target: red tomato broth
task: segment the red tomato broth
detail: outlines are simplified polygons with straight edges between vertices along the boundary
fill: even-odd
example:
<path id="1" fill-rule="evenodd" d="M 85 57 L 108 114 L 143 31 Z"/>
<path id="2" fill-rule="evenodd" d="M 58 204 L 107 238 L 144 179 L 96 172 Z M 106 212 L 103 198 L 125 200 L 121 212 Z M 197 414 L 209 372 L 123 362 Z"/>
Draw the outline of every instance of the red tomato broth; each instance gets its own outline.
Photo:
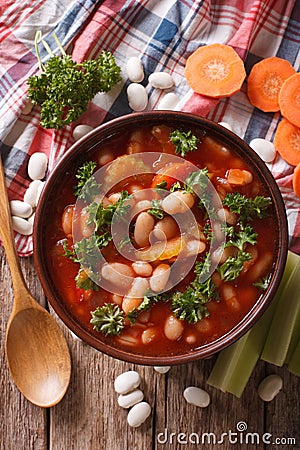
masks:
<path id="1" fill-rule="evenodd" d="M 220 301 L 212 300 L 206 305 L 210 313 L 210 317 L 203 320 L 205 326 L 201 326 L 201 321 L 196 324 L 190 324 L 183 320 L 184 331 L 179 340 L 172 341 L 167 339 L 164 334 L 163 328 L 165 320 L 171 313 L 169 302 L 160 303 L 152 306 L 149 312 L 150 316 L 148 322 L 155 328 L 156 334 L 155 339 L 148 344 L 143 344 L 139 338 L 136 346 L 124 344 L 124 338 L 127 334 L 139 337 L 144 329 L 138 318 L 135 326 L 126 325 L 120 336 L 112 336 L 106 337 L 101 333 L 95 331 L 90 323 L 91 311 L 107 302 L 112 302 L 112 294 L 101 289 L 97 291 L 87 291 L 77 288 L 74 280 L 77 274 L 79 265 L 63 255 L 62 240 L 66 237 L 62 229 L 61 219 L 64 208 L 75 202 L 73 187 L 77 183 L 74 173 L 66 183 L 62 195 L 55 205 L 53 214 L 54 218 L 50 243 L 51 269 L 57 288 L 61 293 L 67 308 L 76 321 L 96 337 L 113 346 L 137 353 L 154 356 L 171 355 L 192 351 L 222 336 L 240 322 L 251 309 L 262 294 L 261 290 L 252 286 L 249 282 L 247 273 L 242 273 L 236 281 L 225 283 L 232 285 L 236 291 L 236 296 L 239 301 L 240 308 L 236 311 L 231 310 L 220 294 Z M 224 146 L 214 139 L 205 137 L 200 133 L 202 140 L 198 146 L 198 151 L 194 153 L 188 153 L 185 159 L 200 168 L 208 167 L 211 181 L 215 185 L 223 186 L 221 180 L 226 180 L 226 174 L 229 168 L 238 168 L 250 171 L 248 165 L 230 149 L 224 150 Z M 257 246 L 260 256 L 268 252 L 274 253 L 275 243 L 275 226 L 271 216 L 261 220 L 252 220 L 251 225 L 258 234 Z M 137 184 L 144 188 L 155 187 L 155 177 L 139 175 L 130 177 L 112 189 L 111 194 L 121 189 L 130 191 L 131 187 Z M 150 128 L 141 131 L 139 138 L 145 152 L 163 152 L 167 142 L 159 142 L 153 135 Z M 253 182 L 244 186 L 227 186 L 227 191 L 238 192 L 250 197 L 254 189 L 260 188 L 259 195 L 266 195 L 256 174 L 252 172 Z M 125 154 L 130 142 L 130 133 L 121 136 L 112 138 L 109 146 L 116 157 Z M 110 261 L 128 263 L 126 259 L 118 253 L 111 242 L 103 251 L 103 255 Z M 174 288 L 182 291 L 194 277 L 192 270 L 186 278 Z M 96 161 L 101 150 L 100 144 L 88 159 Z M 192 210 L 201 222 L 204 215 L 195 205 Z M 186 337 L 191 335 L 196 336 L 196 342 L 191 344 L 186 341 Z M 272 269 L 271 263 L 263 275 L 270 273 Z M 168 153 L 172 144 L 168 143 Z M 192 130 L 196 135 L 198 130 Z M 248 273 L 252 273 L 250 267 Z"/>

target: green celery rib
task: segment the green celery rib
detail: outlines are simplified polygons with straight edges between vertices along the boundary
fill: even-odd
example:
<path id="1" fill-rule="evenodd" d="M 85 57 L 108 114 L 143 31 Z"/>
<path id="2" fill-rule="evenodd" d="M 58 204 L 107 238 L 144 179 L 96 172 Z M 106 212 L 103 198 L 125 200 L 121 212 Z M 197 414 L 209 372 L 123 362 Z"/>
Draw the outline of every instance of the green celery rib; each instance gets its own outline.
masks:
<path id="1" fill-rule="evenodd" d="M 288 367 L 288 370 L 294 374 L 298 376 L 300 376 L 300 339 L 290 359 Z"/>
<path id="2" fill-rule="evenodd" d="M 299 288 L 300 270 L 300 256 L 294 254 L 293 261 L 297 260 L 297 261 L 287 282 L 286 283 L 279 300 L 262 353 L 261 358 L 263 360 L 278 366 L 282 366 L 285 362 L 289 360 L 295 348 L 300 337 L 300 331 L 299 327 L 300 319 L 300 292 Z"/>
<path id="3" fill-rule="evenodd" d="M 258 321 L 243 337 L 227 348 L 221 351 L 210 375 L 207 382 L 210 385 L 220 389 L 225 392 L 229 392 L 238 397 L 241 396 L 261 354 L 276 305 L 275 297 L 271 304 L 263 315 Z"/>
<path id="4" fill-rule="evenodd" d="M 277 305 L 287 283 L 300 257 L 288 251 L 288 257 L 282 280 L 275 296 L 271 304 L 259 320 L 243 337 L 227 348 L 220 352 L 207 382 L 208 384 L 225 392 L 229 392 L 238 397 L 241 396 L 248 381 L 262 352 Z"/>

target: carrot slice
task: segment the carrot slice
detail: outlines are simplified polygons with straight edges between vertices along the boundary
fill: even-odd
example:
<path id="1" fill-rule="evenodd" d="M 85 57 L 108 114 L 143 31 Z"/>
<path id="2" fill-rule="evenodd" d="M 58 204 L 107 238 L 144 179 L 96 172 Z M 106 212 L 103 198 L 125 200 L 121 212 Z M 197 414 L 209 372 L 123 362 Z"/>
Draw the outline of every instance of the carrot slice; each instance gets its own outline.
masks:
<path id="1" fill-rule="evenodd" d="M 295 195 L 299 197 L 300 199 L 300 162 L 295 168 L 293 176 L 293 188 Z"/>
<path id="2" fill-rule="evenodd" d="M 291 165 L 295 166 L 300 163 L 300 129 L 284 118 L 279 124 L 276 131 L 274 141 L 275 148 L 279 152 L 283 159 Z"/>
<path id="3" fill-rule="evenodd" d="M 283 84 L 279 94 L 279 102 L 281 114 L 295 126 L 300 127 L 300 73 L 296 73 L 288 78 Z"/>
<path id="4" fill-rule="evenodd" d="M 166 182 L 166 189 L 170 189 L 173 184 L 178 181 L 183 181 L 188 176 L 191 171 L 191 167 L 190 164 L 178 162 L 174 163 L 173 162 L 168 164 L 163 168 L 159 170 L 159 171 L 154 177 L 152 181 L 151 188 L 155 188 L 163 182 Z"/>
<path id="5" fill-rule="evenodd" d="M 276 57 L 270 57 L 262 60 L 254 65 L 251 70 L 248 79 L 248 83 L 247 92 L 250 103 L 254 106 L 265 112 L 275 112 L 280 110 L 278 99 L 280 90 L 285 80 L 296 73 L 291 64 L 286 60 Z"/>
<path id="6" fill-rule="evenodd" d="M 238 55 L 232 47 L 222 44 L 212 44 L 199 48 L 188 57 L 185 69 L 185 76 L 190 87 L 197 93 L 215 98 L 230 96 L 240 90 L 246 75 L 243 61 Z"/>

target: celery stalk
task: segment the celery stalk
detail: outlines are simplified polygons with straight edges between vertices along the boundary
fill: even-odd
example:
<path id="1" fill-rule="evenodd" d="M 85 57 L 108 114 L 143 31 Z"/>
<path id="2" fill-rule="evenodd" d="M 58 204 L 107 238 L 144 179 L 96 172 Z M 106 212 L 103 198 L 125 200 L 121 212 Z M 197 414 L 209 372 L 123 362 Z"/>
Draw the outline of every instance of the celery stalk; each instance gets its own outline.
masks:
<path id="1" fill-rule="evenodd" d="M 281 294 L 270 328 L 261 357 L 263 360 L 278 366 L 282 366 L 292 353 L 296 346 L 300 335 L 299 325 L 300 321 L 300 293 L 299 289 L 300 269 L 300 256 L 297 257 L 297 262 Z"/>
<path id="2" fill-rule="evenodd" d="M 243 337 L 227 348 L 221 351 L 207 381 L 209 385 L 216 387 L 225 392 L 229 392 L 238 397 L 241 396 L 250 377 L 261 354 L 276 305 L 273 300 L 272 303 L 258 321 Z"/>
<path id="3" fill-rule="evenodd" d="M 287 261 L 282 280 L 275 296 L 271 304 L 255 325 L 241 338 L 229 347 L 220 352 L 208 380 L 208 384 L 217 388 L 225 392 L 229 392 L 239 397 L 241 396 L 245 387 L 260 356 L 265 343 L 274 314 L 277 309 L 278 303 L 295 267 L 300 259 L 298 255 L 288 252 Z"/>
<path id="4" fill-rule="evenodd" d="M 294 374 L 300 376 L 300 339 L 290 359 L 288 367 L 288 370 Z"/>

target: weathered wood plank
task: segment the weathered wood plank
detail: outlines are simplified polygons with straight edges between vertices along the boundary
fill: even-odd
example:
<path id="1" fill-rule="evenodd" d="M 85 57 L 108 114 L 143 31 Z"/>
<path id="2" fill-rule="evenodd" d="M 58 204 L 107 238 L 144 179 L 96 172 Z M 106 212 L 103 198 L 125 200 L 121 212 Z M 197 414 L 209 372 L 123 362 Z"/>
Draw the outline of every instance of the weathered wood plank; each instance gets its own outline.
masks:
<path id="1" fill-rule="evenodd" d="M 19 392 L 13 383 L 7 365 L 5 355 L 5 334 L 6 324 L 12 308 L 13 300 L 13 294 L 10 275 L 3 249 L 0 246 L 0 298 L 1 312 L 0 316 L 1 332 L 0 379 L 0 450 L 24 450 L 25 448 L 29 450 L 45 450 L 47 446 L 46 414 L 46 410 L 35 406 L 25 399 Z M 36 276 L 35 276 L 31 259 L 23 259 L 21 263 L 24 275 L 30 289 L 34 296 L 42 301 L 44 296 Z"/>

